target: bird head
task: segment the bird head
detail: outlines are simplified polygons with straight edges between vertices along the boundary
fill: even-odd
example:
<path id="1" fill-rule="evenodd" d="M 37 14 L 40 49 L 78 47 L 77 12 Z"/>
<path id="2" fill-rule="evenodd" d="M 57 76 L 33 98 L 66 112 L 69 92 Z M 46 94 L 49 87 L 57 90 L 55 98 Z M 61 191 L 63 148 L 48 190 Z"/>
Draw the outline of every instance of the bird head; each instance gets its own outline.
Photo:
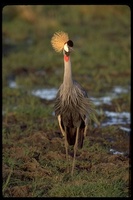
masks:
<path id="1" fill-rule="evenodd" d="M 68 40 L 64 45 L 63 53 L 67 55 L 71 54 L 69 53 L 73 50 L 72 46 L 73 48 L 73 42 L 70 40 Z"/>
<path id="2" fill-rule="evenodd" d="M 56 32 L 53 36 L 51 40 L 51 43 L 53 47 L 56 52 L 61 52 L 62 50 L 64 54 L 69 55 L 72 50 L 73 44 L 74 43 L 70 40 L 69 39 L 68 34 L 62 31 L 58 31 L 60 32 Z"/>

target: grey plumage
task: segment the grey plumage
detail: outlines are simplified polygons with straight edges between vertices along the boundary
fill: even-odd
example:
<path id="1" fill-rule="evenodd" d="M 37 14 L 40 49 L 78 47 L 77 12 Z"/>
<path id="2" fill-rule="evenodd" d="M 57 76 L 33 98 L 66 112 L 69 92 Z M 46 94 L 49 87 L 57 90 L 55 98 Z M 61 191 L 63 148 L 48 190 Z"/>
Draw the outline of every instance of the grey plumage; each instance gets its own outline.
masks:
<path id="1" fill-rule="evenodd" d="M 72 79 L 71 63 L 70 54 L 72 49 L 73 43 L 71 40 L 68 40 L 68 34 L 67 34 L 63 32 L 57 32 L 53 37 L 51 41 L 53 47 L 57 52 L 63 50 L 64 60 L 64 75 L 63 82 L 60 87 L 57 94 L 55 102 L 55 115 L 57 116 L 60 129 L 65 140 L 66 157 L 68 161 L 68 144 L 74 146 L 74 155 L 71 174 L 73 175 L 75 165 L 75 161 L 77 149 L 78 147 L 81 148 L 83 147 L 83 142 L 86 135 L 87 128 L 90 121 L 92 120 L 97 123 L 98 123 L 96 116 L 96 112 L 93 104 L 88 97 L 87 92 L 81 87 L 82 86 Z"/>
<path id="2" fill-rule="evenodd" d="M 79 134 L 79 139 L 78 144 L 79 148 L 82 148 L 83 144 L 84 135 L 83 133 L 86 125 L 87 126 L 88 125 L 88 121 L 92 119 L 92 117 L 96 112 L 92 103 L 89 99 L 86 91 L 75 81 L 73 81 L 72 87 L 70 87 L 64 94 L 64 84 L 61 85 L 57 94 L 56 100 L 55 103 L 55 112 L 56 116 L 60 115 L 61 117 L 61 124 L 63 128 L 64 132 L 66 126 L 67 134 L 67 140 L 70 146 L 75 144 L 76 132 L 76 128 L 79 127 L 80 127 Z"/>

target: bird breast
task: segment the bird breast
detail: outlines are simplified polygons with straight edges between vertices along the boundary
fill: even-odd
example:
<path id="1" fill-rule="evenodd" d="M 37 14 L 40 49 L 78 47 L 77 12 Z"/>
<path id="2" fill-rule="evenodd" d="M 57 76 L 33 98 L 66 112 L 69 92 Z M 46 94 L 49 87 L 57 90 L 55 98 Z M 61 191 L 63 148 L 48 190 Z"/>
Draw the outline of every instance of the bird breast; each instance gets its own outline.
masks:
<path id="1" fill-rule="evenodd" d="M 82 121 L 86 119 L 85 118 L 88 114 L 89 109 L 88 104 L 88 99 L 85 97 L 84 96 L 81 90 L 76 86 L 74 86 L 68 89 L 64 88 L 62 84 L 57 95 L 56 101 L 55 104 L 55 114 L 58 115 L 56 116 L 61 115 L 61 117 L 65 126 L 70 126 L 79 127 Z"/>

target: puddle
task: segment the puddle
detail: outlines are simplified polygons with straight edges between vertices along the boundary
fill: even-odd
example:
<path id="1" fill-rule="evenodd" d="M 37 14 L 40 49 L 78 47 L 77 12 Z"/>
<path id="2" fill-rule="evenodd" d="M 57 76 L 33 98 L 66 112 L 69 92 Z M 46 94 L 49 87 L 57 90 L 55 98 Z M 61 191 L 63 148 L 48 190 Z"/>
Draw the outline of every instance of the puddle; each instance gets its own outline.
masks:
<path id="1" fill-rule="evenodd" d="M 91 97 L 90 99 L 94 102 L 95 105 L 108 104 L 109 105 L 113 104 L 110 102 L 119 95 L 125 93 L 129 93 L 130 91 L 130 85 L 128 89 L 120 87 L 121 86 L 117 86 L 113 88 L 111 92 L 108 93 L 108 96 L 107 96 L 96 98 Z"/>
<path id="2" fill-rule="evenodd" d="M 49 89 L 38 89 L 31 91 L 31 94 L 38 97 L 42 99 L 51 100 L 53 100 L 56 96 L 58 90 L 55 88 L 51 88 Z M 10 79 L 8 82 L 8 86 L 11 88 L 18 88 L 21 86 L 18 86 L 16 82 L 15 81 L 15 80 Z"/>
<path id="3" fill-rule="evenodd" d="M 90 98 L 95 105 L 100 105 L 104 103 L 105 104 L 111 105 L 112 98 L 108 96 L 104 96 L 106 97 L 93 98 L 93 97 Z"/>
<path id="4" fill-rule="evenodd" d="M 128 112 L 118 112 L 106 111 L 104 112 L 107 117 L 110 117 L 116 120 L 122 120 L 126 122 L 124 123 L 130 123 L 130 113 Z"/>
<path id="5" fill-rule="evenodd" d="M 40 89 L 34 90 L 33 89 L 32 94 L 42 99 L 51 100 L 53 100 L 56 96 L 58 90 L 55 88 L 51 88 L 53 89 Z"/>
<path id="6" fill-rule="evenodd" d="M 125 152 L 120 152 L 113 149 L 110 149 L 110 152 L 114 155 L 123 155 L 124 153 Z"/>
<path id="7" fill-rule="evenodd" d="M 115 86 L 117 87 L 114 87 L 112 91 L 116 94 L 127 93 L 129 92 L 130 88 L 130 87 L 127 89 L 123 88 L 119 86 Z"/>
<path id="8" fill-rule="evenodd" d="M 120 126 L 119 128 L 124 131 L 129 132 L 130 132 L 130 128 Z"/>
<path id="9" fill-rule="evenodd" d="M 9 80 L 8 83 L 9 87 L 12 88 L 18 88 L 18 86 L 14 80 Z"/>
<path id="10" fill-rule="evenodd" d="M 125 124 L 130 124 L 130 113 L 128 112 L 115 112 L 105 111 L 104 113 L 106 116 L 107 117 L 105 122 L 102 123 L 102 126 L 112 125 Z M 126 127 L 125 130 L 126 131 L 127 131 Z"/>

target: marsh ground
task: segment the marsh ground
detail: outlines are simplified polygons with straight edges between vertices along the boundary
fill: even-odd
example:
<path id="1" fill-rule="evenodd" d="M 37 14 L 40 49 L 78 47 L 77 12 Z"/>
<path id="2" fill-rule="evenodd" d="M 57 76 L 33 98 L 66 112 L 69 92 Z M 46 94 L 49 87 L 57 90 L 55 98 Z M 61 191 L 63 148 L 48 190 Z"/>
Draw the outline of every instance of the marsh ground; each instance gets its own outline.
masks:
<path id="1" fill-rule="evenodd" d="M 126 6 L 51 6 L 7 6 L 3 8 L 2 30 L 3 40 L 2 68 L 3 126 L 2 140 L 3 148 L 2 172 L 3 176 L 3 196 L 6 197 L 126 197 L 130 196 L 130 156 L 129 152 L 130 128 L 130 76 L 131 72 L 130 53 L 130 8 Z M 95 100 L 96 108 L 98 112 L 98 119 L 101 124 L 100 128 L 93 124 L 89 127 L 83 149 L 78 151 L 74 177 L 72 178 L 67 174 L 66 169 L 67 164 L 65 158 L 64 142 L 59 129 L 58 124 L 53 112 L 54 99 L 40 98 L 32 94 L 32 90 L 58 88 L 62 81 L 63 73 L 63 65 L 62 54 L 57 54 L 52 48 L 50 42 L 53 32 L 61 30 L 68 32 L 75 45 L 75 50 L 72 55 L 72 64 L 73 76 L 88 92 L 90 97 Z M 70 148 L 70 164 L 72 159 L 72 148 Z M 112 96 L 113 89 L 117 90 Z"/>

